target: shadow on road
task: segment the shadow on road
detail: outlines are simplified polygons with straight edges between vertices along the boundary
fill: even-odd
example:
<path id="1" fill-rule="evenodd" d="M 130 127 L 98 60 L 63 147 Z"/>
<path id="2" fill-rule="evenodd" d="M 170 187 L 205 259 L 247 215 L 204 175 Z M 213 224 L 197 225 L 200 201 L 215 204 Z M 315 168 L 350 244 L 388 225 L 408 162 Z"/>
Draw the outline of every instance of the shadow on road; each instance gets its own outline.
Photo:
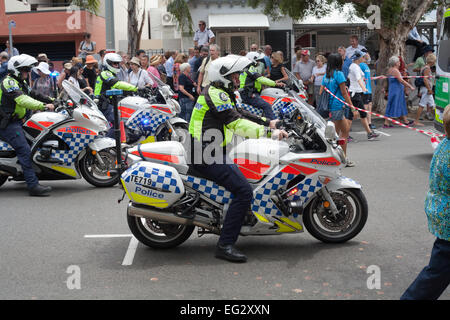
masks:
<path id="1" fill-rule="evenodd" d="M 404 159 L 410 163 L 416 168 L 423 171 L 428 172 L 430 168 L 431 161 L 433 156 L 433 153 L 431 149 L 429 153 L 419 154 L 406 157 L 402 158 Z"/>

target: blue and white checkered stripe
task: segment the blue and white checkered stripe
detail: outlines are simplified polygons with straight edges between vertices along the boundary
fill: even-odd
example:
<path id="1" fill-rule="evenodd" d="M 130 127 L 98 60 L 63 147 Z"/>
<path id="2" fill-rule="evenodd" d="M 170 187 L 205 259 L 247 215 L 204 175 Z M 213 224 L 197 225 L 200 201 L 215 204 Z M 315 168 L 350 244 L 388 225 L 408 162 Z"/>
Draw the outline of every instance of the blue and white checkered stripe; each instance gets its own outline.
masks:
<path id="1" fill-rule="evenodd" d="M 293 195 L 292 201 L 296 201 L 301 200 L 303 204 L 307 203 L 307 202 L 317 191 L 321 189 L 323 185 L 322 184 L 318 179 L 318 177 L 312 177 L 314 178 L 310 178 L 306 179 L 297 185 L 298 192 Z"/>
<path id="2" fill-rule="evenodd" d="M 8 143 L 1 141 L 0 142 L 0 151 L 12 151 L 14 150 Z"/>
<path id="3" fill-rule="evenodd" d="M 271 199 L 271 196 L 280 188 L 288 184 L 296 175 L 280 172 L 271 179 L 261 188 L 254 194 L 254 196 L 251 207 L 253 212 L 261 213 L 263 214 L 275 216 L 281 216 L 282 214 L 275 204 Z"/>
<path id="4" fill-rule="evenodd" d="M 222 111 L 233 109 L 233 105 L 231 104 L 222 104 L 224 105 L 216 106 L 217 111 L 220 112 L 224 112 Z"/>
<path id="5" fill-rule="evenodd" d="M 173 193 L 182 193 L 178 185 L 177 180 L 173 178 L 173 172 L 150 167 L 143 166 L 142 167 L 140 163 L 136 163 L 123 174 L 122 178 L 125 182 L 129 183 L 132 175 L 148 179 L 147 182 L 151 180 L 151 187 Z"/>
<path id="6" fill-rule="evenodd" d="M 280 110 L 286 106 L 290 102 L 285 102 L 281 100 L 283 99 L 279 99 L 272 105 L 272 109 L 275 116 L 278 118 L 280 113 Z"/>
<path id="7" fill-rule="evenodd" d="M 231 193 L 224 188 L 211 181 L 191 176 L 185 176 L 181 175 L 182 178 L 186 185 L 193 189 L 198 191 L 204 195 L 212 200 L 217 202 L 221 204 L 226 204 L 230 202 L 233 197 Z"/>
<path id="8" fill-rule="evenodd" d="M 249 112 L 255 115 L 262 117 L 263 115 L 263 110 L 247 104 L 240 104 L 240 107 L 244 110 Z"/>
<path id="9" fill-rule="evenodd" d="M 290 118 L 292 117 L 292 113 L 298 108 L 294 103 L 286 103 L 286 105 L 282 108 L 283 112 L 283 115 L 288 118 Z"/>
<path id="10" fill-rule="evenodd" d="M 57 132 L 57 135 L 69 146 L 69 150 L 53 150 L 52 154 L 52 158 L 59 159 L 67 165 L 71 165 L 82 151 L 92 142 L 95 140 L 96 136 L 94 135 L 87 135 L 81 134 L 67 133 Z"/>
<path id="11" fill-rule="evenodd" d="M 145 124 L 145 128 L 151 130 L 151 133 L 155 133 L 160 125 L 168 120 L 170 116 L 163 114 L 156 114 L 150 110 L 143 110 L 135 114 L 128 120 L 126 124 L 129 129 L 137 131 L 143 125 L 142 122 L 147 119 L 149 120 L 148 124 Z"/>

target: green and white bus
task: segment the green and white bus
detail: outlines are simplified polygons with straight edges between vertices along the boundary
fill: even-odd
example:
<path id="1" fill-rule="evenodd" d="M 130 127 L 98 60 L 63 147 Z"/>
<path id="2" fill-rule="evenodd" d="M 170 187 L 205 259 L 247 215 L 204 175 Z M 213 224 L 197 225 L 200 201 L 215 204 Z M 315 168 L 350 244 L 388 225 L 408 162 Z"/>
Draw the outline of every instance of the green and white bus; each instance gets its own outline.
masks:
<path id="1" fill-rule="evenodd" d="M 434 124 L 435 128 L 441 132 L 444 132 L 443 123 L 443 113 L 446 106 L 450 105 L 450 93 L 449 89 L 450 85 L 450 8 L 448 8 L 444 14 L 441 30 L 441 34 L 439 36 L 439 45 L 437 54 L 436 75 L 436 89 L 435 96 L 436 108 Z"/>

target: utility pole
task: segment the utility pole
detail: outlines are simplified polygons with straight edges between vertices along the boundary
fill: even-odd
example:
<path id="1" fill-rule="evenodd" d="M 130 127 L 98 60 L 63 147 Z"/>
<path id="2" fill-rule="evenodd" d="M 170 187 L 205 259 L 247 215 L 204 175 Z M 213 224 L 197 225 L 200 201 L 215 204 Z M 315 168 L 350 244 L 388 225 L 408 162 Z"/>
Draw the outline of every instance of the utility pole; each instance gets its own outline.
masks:
<path id="1" fill-rule="evenodd" d="M 109 52 L 114 52 L 116 48 L 115 47 L 115 35 L 114 24 L 115 26 L 114 19 L 114 4 L 113 0 L 106 0 L 105 3 L 105 9 L 106 31 L 106 51 Z"/>

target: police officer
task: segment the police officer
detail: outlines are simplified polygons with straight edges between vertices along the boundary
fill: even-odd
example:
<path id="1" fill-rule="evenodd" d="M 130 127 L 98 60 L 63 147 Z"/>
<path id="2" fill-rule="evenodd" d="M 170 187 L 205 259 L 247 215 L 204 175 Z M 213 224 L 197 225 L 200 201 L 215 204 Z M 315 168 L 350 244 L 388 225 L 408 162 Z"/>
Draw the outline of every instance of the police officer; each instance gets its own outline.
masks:
<path id="1" fill-rule="evenodd" d="M 286 132 L 275 129 L 278 120 L 269 121 L 265 118 L 261 118 L 236 108 L 236 103 L 233 91 L 233 85 L 239 85 L 239 74 L 253 62 L 242 56 L 231 55 L 212 61 L 209 73 L 211 84 L 204 89 L 196 104 L 191 117 L 189 131 L 193 139 L 194 150 L 198 151 L 197 147 L 202 148 L 202 159 L 193 159 L 193 169 L 209 179 L 224 187 L 232 193 L 234 197 L 227 211 L 220 238 L 217 245 L 215 255 L 218 258 L 234 262 L 245 262 L 248 258 L 234 247 L 239 235 L 245 216 L 249 210 L 253 195 L 252 187 L 238 168 L 226 155 L 226 145 L 232 140 L 233 132 L 244 137 L 257 138 L 265 136 L 270 132 L 268 128 L 274 129 L 272 136 L 276 138 L 281 138 L 287 136 Z M 207 151 L 212 149 L 216 150 L 218 154 L 212 152 L 210 156 Z M 192 158 L 196 158 L 196 153 L 192 151 Z M 209 155 L 212 159 L 206 159 Z"/>
<path id="2" fill-rule="evenodd" d="M 194 45 L 197 47 L 209 46 L 214 43 L 215 39 L 215 36 L 213 32 L 208 28 L 206 28 L 206 22 L 204 21 L 199 21 L 199 29 L 195 31 L 194 40 Z"/>
<path id="3" fill-rule="evenodd" d="M 31 91 L 26 82 L 33 67 L 38 63 L 36 59 L 26 54 L 22 54 L 11 58 L 8 63 L 8 69 L 9 75 L 1 82 L 0 99 L 0 139 L 8 143 L 15 151 L 20 164 L 22 166 L 24 177 L 28 187 L 31 196 L 47 196 L 51 191 L 51 187 L 47 187 L 40 185 L 35 172 L 32 166 L 31 149 L 26 139 L 22 128 L 23 120 L 27 113 L 27 110 L 38 110 L 42 111 L 47 110 L 54 110 L 51 98 L 43 96 L 33 91 Z M 44 101 L 47 105 L 39 101 Z"/>
<path id="4" fill-rule="evenodd" d="M 266 117 L 271 120 L 275 119 L 275 116 L 272 110 L 272 106 L 260 97 L 260 93 L 262 89 L 262 85 L 271 87 L 280 86 L 284 85 L 281 83 L 277 83 L 274 81 L 265 77 L 258 73 L 256 68 L 259 62 L 264 62 L 264 54 L 257 52 L 249 52 L 246 57 L 254 62 L 253 64 L 240 75 L 240 90 L 243 103 L 257 107 L 262 109 Z"/>
<path id="5" fill-rule="evenodd" d="M 114 122 L 114 113 L 113 106 L 109 99 L 106 95 L 106 91 L 113 89 L 119 89 L 124 91 L 137 92 L 138 88 L 126 82 L 120 81 L 117 76 L 120 71 L 120 64 L 122 61 L 122 57 L 115 53 L 109 53 L 105 55 L 103 65 L 103 70 L 97 78 L 94 95 L 99 99 L 99 108 L 109 122 L 112 123 Z"/>

